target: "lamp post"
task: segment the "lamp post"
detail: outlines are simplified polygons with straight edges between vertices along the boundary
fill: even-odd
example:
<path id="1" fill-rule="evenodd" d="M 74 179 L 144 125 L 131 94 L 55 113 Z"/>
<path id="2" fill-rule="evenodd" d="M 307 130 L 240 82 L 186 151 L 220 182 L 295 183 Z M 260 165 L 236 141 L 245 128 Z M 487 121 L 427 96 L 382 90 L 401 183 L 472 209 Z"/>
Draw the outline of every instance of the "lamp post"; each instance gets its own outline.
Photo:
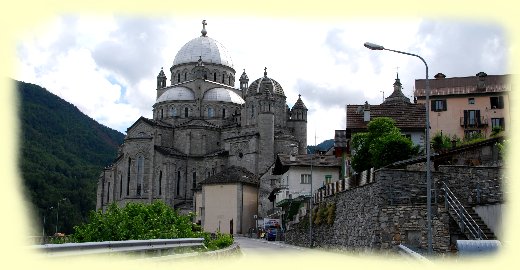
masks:
<path id="1" fill-rule="evenodd" d="M 58 227 L 59 215 L 59 210 L 60 202 L 67 200 L 65 199 L 67 198 L 63 198 L 59 200 L 57 205 L 56 220 L 55 232 L 57 235 L 58 231 Z"/>
<path id="2" fill-rule="evenodd" d="M 426 165 L 427 189 L 427 220 L 428 242 L 428 253 L 431 254 L 432 252 L 432 235 L 431 212 L 431 177 L 430 154 L 429 121 L 429 98 L 430 92 L 429 85 L 428 70 L 428 66 L 425 60 L 420 56 L 415 54 L 394 50 L 385 48 L 380 45 L 368 42 L 364 42 L 364 46 L 372 50 L 385 50 L 393 52 L 412 56 L 417 57 L 425 64 L 426 70 L 426 89 L 425 94 L 426 102 L 425 106 L 426 110 L 426 125 L 425 129 L 426 137 L 426 157 L 427 161 Z"/>

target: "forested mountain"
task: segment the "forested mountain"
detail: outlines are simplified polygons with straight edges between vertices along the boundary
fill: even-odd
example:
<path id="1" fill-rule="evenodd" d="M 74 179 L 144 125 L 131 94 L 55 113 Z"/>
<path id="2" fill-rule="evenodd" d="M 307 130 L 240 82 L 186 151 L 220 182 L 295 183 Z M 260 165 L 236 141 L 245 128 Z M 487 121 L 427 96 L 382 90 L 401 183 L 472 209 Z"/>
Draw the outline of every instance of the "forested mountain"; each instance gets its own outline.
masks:
<path id="1" fill-rule="evenodd" d="M 73 227 L 86 220 L 89 212 L 95 208 L 97 179 L 103 167 L 111 163 L 116 156 L 117 148 L 124 138 L 124 134 L 104 126 L 82 113 L 78 108 L 37 85 L 16 81 L 19 99 L 19 114 L 21 127 L 19 166 L 26 193 L 35 208 L 33 212 L 39 216 L 36 224 L 42 224 L 44 214 L 46 234 L 53 234 L 56 229 L 56 215 L 58 212 L 58 230 L 67 233 L 71 233 Z"/>
<path id="2" fill-rule="evenodd" d="M 334 139 L 329 139 L 320 143 L 316 146 L 312 145 L 308 145 L 307 148 L 307 153 L 313 153 L 317 150 L 316 149 L 320 151 L 327 151 L 334 146 Z"/>

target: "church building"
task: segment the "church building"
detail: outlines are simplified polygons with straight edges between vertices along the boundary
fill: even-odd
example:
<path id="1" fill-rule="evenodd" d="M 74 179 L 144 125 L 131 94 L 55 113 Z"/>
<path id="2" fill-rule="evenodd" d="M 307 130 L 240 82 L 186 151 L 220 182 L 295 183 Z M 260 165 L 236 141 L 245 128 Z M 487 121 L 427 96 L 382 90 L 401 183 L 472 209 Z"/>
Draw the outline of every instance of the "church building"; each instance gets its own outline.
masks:
<path id="1" fill-rule="evenodd" d="M 250 83 L 245 69 L 238 79 L 239 88 L 235 88 L 236 74 L 230 55 L 223 45 L 207 35 L 206 24 L 204 19 L 200 36 L 189 41 L 178 51 L 169 70 L 169 81 L 162 67 L 157 77 L 156 96 L 152 119 L 141 117 L 127 129 L 127 134 L 113 163 L 104 169 L 99 178 L 96 209 L 105 209 L 111 202 L 122 206 L 129 202 L 150 202 L 160 200 L 183 213 L 195 210 L 194 193 L 199 183 L 233 166 L 240 167 L 257 176 L 263 175 L 274 164 L 277 153 L 290 154 L 296 145 L 298 154 L 305 154 L 307 145 L 307 109 L 300 97 L 294 101 L 294 106 L 289 109 L 282 86 L 267 74 L 267 68 L 259 67 L 264 69 L 263 76 Z"/>

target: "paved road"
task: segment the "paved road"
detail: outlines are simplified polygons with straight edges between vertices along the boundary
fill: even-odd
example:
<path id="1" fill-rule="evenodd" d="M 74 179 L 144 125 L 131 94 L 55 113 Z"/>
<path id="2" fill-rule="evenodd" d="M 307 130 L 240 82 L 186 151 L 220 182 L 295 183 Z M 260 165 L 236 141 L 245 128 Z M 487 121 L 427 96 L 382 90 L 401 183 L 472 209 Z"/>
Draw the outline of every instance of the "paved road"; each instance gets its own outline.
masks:
<path id="1" fill-rule="evenodd" d="M 234 239 L 236 243 L 240 246 L 240 249 L 245 256 L 259 256 L 266 255 L 271 256 L 293 254 L 312 251 L 309 249 L 305 248 L 286 244 L 282 242 L 276 241 L 267 241 L 262 239 L 258 239 L 243 237 L 235 236 Z"/>

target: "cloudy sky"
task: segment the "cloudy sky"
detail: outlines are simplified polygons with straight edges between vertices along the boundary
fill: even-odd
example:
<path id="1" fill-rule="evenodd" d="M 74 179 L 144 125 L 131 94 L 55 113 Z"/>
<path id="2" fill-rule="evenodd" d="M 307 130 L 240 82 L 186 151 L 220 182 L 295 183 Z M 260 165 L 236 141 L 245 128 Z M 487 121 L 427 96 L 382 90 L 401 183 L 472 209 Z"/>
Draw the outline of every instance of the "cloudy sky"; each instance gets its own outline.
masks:
<path id="1" fill-rule="evenodd" d="M 290 107 L 294 104 L 300 94 L 308 109 L 308 144 L 314 144 L 315 133 L 317 143 L 334 137 L 334 130 L 345 128 L 345 104 L 381 103 L 384 96 L 390 95 L 397 70 L 404 88 L 404 94 L 413 99 L 414 80 L 425 78 L 424 64 L 417 58 L 385 51 L 370 51 L 362 45 L 367 41 L 380 44 L 388 48 L 421 55 L 428 62 L 431 78 L 440 71 L 449 77 L 473 76 L 481 71 L 491 74 L 510 73 L 508 60 L 512 49 L 505 30 L 501 25 L 487 22 L 466 20 L 382 19 L 288 19 L 252 17 L 209 17 L 107 16 L 70 15 L 53 18 L 19 35 L 16 50 L 16 65 L 11 78 L 40 85 L 75 105 L 83 112 L 103 124 L 123 132 L 141 116 L 151 118 L 155 95 L 156 77 L 161 68 L 169 70 L 177 52 L 185 43 L 200 35 L 202 19 L 206 19 L 208 35 L 223 44 L 231 55 L 238 78 L 244 68 L 251 81 L 263 76 L 263 69 L 267 66 L 268 76 L 282 84 Z"/>

